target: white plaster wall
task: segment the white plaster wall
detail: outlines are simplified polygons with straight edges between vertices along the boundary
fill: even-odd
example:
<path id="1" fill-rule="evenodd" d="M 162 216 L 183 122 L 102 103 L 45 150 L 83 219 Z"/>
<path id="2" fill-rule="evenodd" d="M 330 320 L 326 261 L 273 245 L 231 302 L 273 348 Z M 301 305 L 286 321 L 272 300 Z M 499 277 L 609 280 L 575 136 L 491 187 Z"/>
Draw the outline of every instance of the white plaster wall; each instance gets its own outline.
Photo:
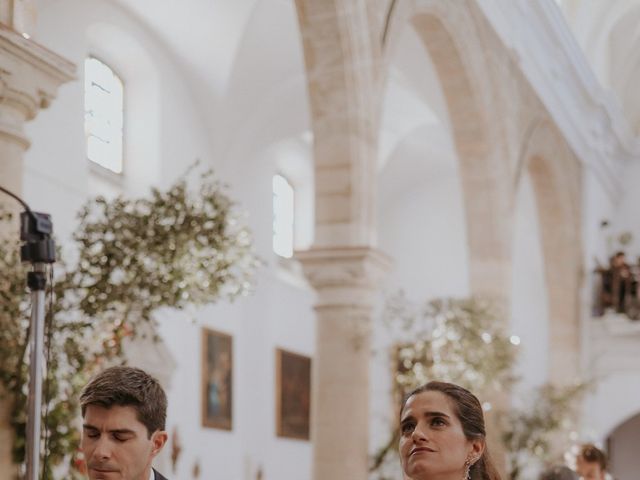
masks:
<path id="1" fill-rule="evenodd" d="M 255 158 L 260 149 L 286 138 L 297 137 L 310 130 L 310 117 L 308 107 L 307 84 L 301 39 L 294 2 L 258 0 L 255 5 L 245 27 L 245 35 L 238 46 L 238 54 L 231 66 L 227 87 L 219 101 L 218 110 L 212 128 L 215 140 L 214 149 L 227 168 L 234 169 L 245 159 Z"/>
<path id="2" fill-rule="evenodd" d="M 447 106 L 436 71 L 422 40 L 415 29 L 411 25 L 406 25 L 394 46 L 391 56 L 392 60 L 387 74 L 385 98 L 382 107 L 382 121 L 378 149 L 378 163 L 380 170 L 391 160 L 400 143 L 406 140 L 407 136 L 424 127 L 449 129 L 450 125 Z M 451 140 L 449 132 L 438 135 L 429 135 L 428 141 L 431 150 L 451 151 Z M 419 145 L 424 147 L 426 139 L 415 135 Z"/>
<path id="3" fill-rule="evenodd" d="M 257 2 L 245 28 L 246 35 L 238 46 L 238 53 L 229 76 L 228 88 L 218 104 L 220 111 L 214 122 L 214 150 L 222 162 L 221 171 L 230 184 L 234 197 L 240 199 L 247 212 L 257 251 L 266 264 L 258 278 L 255 296 L 247 300 L 242 310 L 243 331 L 238 337 L 238 344 L 245 345 L 247 352 L 240 374 L 236 397 L 242 417 L 238 419 L 238 433 L 241 437 L 239 460 L 242 467 L 242 476 L 220 477 L 254 479 L 258 468 L 262 469 L 264 479 L 311 479 L 311 442 L 276 437 L 275 388 L 275 348 L 280 347 L 313 357 L 315 346 L 315 317 L 312 307 L 314 298 L 294 260 L 282 262 L 272 251 L 272 175 L 283 172 L 291 181 L 296 189 L 296 248 L 307 248 L 311 243 L 313 231 L 313 176 L 309 113 L 301 41 L 298 31 L 295 9 L 291 2 Z M 219 478 L 221 474 L 211 469 L 208 477 L 203 469 L 203 478 Z M 275 23 L 281 26 L 276 31 L 272 28 Z"/>
<path id="4" fill-rule="evenodd" d="M 185 449 L 176 474 L 177 478 L 190 478 L 193 465 L 198 460 L 201 466 L 201 478 L 255 479 L 258 468 L 262 470 L 264 479 L 309 479 L 311 475 L 311 444 L 307 441 L 284 439 L 276 436 L 275 373 L 275 348 L 283 348 L 313 357 L 315 346 L 315 319 L 312 307 L 314 296 L 296 271 L 284 270 L 272 250 L 272 176 L 277 170 L 277 163 L 271 149 L 265 148 L 262 155 L 238 165 L 238 171 L 227 169 L 234 196 L 248 214 L 247 221 L 253 232 L 256 251 L 265 263 L 257 278 L 255 294 L 230 305 L 213 306 L 196 313 L 197 322 L 191 325 L 173 320 L 162 322 L 163 338 L 171 339 L 170 344 L 178 365 L 175 374 L 169 415 L 178 426 Z M 200 428 L 200 330 L 203 325 L 232 335 L 234 339 L 234 426 L 232 432 Z"/>
<path id="5" fill-rule="evenodd" d="M 515 397 L 526 395 L 532 388 L 540 385 L 546 381 L 548 376 L 549 330 L 548 305 L 543 258 L 541 247 L 538 215 L 534 192 L 529 174 L 525 171 L 519 183 L 515 201 L 515 206 L 512 259 L 512 280 L 511 317 L 509 325 L 512 334 L 519 336 L 521 341 L 518 351 L 516 373 L 522 379 L 514 388 Z"/>
<path id="6" fill-rule="evenodd" d="M 394 196 L 380 196 L 380 249 L 393 257 L 394 265 L 385 288 L 402 287 L 410 297 L 425 298 L 440 296 L 460 296 L 468 294 L 468 256 L 466 240 L 466 230 L 462 197 L 455 159 L 450 157 L 448 165 L 440 165 L 441 169 L 435 169 L 425 172 L 429 167 L 417 171 L 405 168 L 405 162 L 411 163 L 411 152 L 399 150 L 397 156 L 381 174 L 381 183 L 394 182 Z M 414 176 L 403 183 L 396 174 Z M 426 156 L 421 159 L 428 166 L 430 158 Z M 381 192 L 387 189 L 381 184 Z"/>
<path id="7" fill-rule="evenodd" d="M 622 370 L 610 372 L 598 376 L 598 381 L 592 394 L 585 403 L 585 410 L 583 416 L 583 436 L 587 439 L 597 441 L 604 441 L 614 428 L 640 411 L 640 373 L 628 369 Z"/>
<path id="8" fill-rule="evenodd" d="M 310 146 L 303 148 L 294 140 L 284 140 L 271 147 L 266 146 L 251 159 L 235 164 L 236 169 L 227 169 L 235 192 L 249 213 L 248 221 L 253 231 L 257 251 L 266 264 L 257 281 L 256 294 L 246 301 L 242 310 L 243 331 L 238 337 L 238 343 L 246 345 L 245 365 L 241 370 L 237 392 L 242 416 L 239 420 L 238 431 L 242 438 L 242 463 L 247 465 L 253 476 L 233 477 L 228 478 L 255 478 L 255 469 L 261 465 L 265 479 L 311 479 L 311 442 L 276 437 L 275 412 L 275 349 L 279 347 L 313 357 L 315 346 L 315 317 L 312 307 L 315 297 L 293 261 L 282 262 L 272 251 L 272 177 L 279 169 L 280 154 L 292 144 L 298 144 L 296 151 L 305 161 L 310 162 Z"/>
<path id="9" fill-rule="evenodd" d="M 271 272 L 265 271 L 259 276 L 256 294 L 230 305 L 218 305 L 203 309 L 195 314 L 196 321 L 192 324 L 186 315 L 172 314 L 163 319 L 161 326 L 162 337 L 167 340 L 178 365 L 173 377 L 169 402 L 168 428 L 170 432 L 177 426 L 184 449 L 172 477 L 184 479 L 193 478 L 191 472 L 196 461 L 201 465 L 201 478 L 255 479 L 258 468 L 262 469 L 265 479 L 310 479 L 311 449 L 310 442 L 277 438 L 276 430 L 275 348 L 281 348 L 312 356 L 314 348 L 314 320 L 310 305 L 310 292 L 300 294 L 298 288 L 281 283 Z M 233 431 L 201 428 L 201 330 L 204 326 L 232 335 L 234 352 L 233 403 Z"/>
<path id="10" fill-rule="evenodd" d="M 625 173 L 623 181 L 623 196 L 621 202 L 617 205 L 615 205 L 609 217 L 610 221 L 610 226 L 607 230 L 606 234 L 615 237 L 611 248 L 616 251 L 622 247 L 615 239 L 620 233 L 628 231 L 633 234 L 633 241 L 623 249 L 629 253 L 628 257 L 628 261 L 635 261 L 640 255 L 640 222 L 637 221 L 637 213 L 640 202 L 640 192 L 637 186 L 640 181 L 640 162 L 637 161 L 632 163 L 628 163 L 625 168 Z"/>
<path id="11" fill-rule="evenodd" d="M 594 277 L 591 273 L 597 260 L 602 264 L 607 265 L 609 255 L 622 247 L 615 239 L 624 231 L 631 231 L 635 240 L 623 249 L 630 253 L 629 260 L 633 261 L 640 252 L 640 233 L 635 206 L 640 198 L 633 185 L 640 177 L 640 168 L 631 162 L 626 167 L 621 201 L 617 205 L 611 202 L 590 170 L 584 171 L 584 194 L 583 239 L 585 251 L 585 288 L 583 294 L 583 374 L 585 378 L 593 381 L 594 388 L 589 391 L 583 404 L 581 439 L 603 443 L 617 426 L 640 411 L 640 368 L 637 361 L 640 342 L 639 328 L 634 324 L 622 325 L 627 333 L 617 333 L 604 318 L 591 318 L 591 303 L 593 299 L 593 283 Z M 627 446 L 634 448 L 631 443 L 616 441 L 611 444 L 613 456 L 620 449 L 619 455 L 626 457 Z M 602 220 L 609 220 L 610 225 L 603 229 L 600 224 Z M 623 472 L 615 477 L 624 479 Z M 637 457 L 635 459 L 635 473 L 637 469 Z"/>
<path id="12" fill-rule="evenodd" d="M 199 461 L 202 478 L 254 479 L 260 467 L 266 479 L 310 479 L 311 443 L 275 437 L 275 347 L 279 347 L 313 356 L 315 332 L 312 294 L 295 274 L 284 275 L 271 250 L 272 206 L 271 176 L 281 167 L 292 172 L 305 191 L 300 211 L 306 220 L 302 243 L 310 244 L 313 205 L 309 137 L 301 135 L 308 130 L 306 83 L 293 7 L 282 2 L 276 10 L 289 15 L 289 28 L 270 45 L 272 55 L 281 55 L 284 48 L 292 48 L 299 61 L 299 71 L 271 61 L 268 54 L 261 65 L 253 65 L 261 54 L 267 27 L 246 29 L 255 36 L 244 41 L 233 72 L 233 85 L 215 123 L 222 129 L 213 133 L 202 121 L 202 98 L 193 98 L 190 86 L 160 40 L 129 14 L 108 1 L 55 0 L 42 6 L 36 40 L 78 64 L 78 81 L 62 88 L 58 99 L 27 128 L 34 145 L 26 157 L 25 197 L 35 208 L 52 213 L 59 236 L 65 240 L 74 228 L 77 209 L 90 193 L 143 195 L 151 185 L 168 186 L 196 157 L 214 165 L 220 176 L 231 184 L 232 195 L 247 212 L 258 253 L 267 263 L 259 272 L 256 293 L 251 297 L 190 312 L 159 311 L 160 333 L 176 363 L 169 391 L 168 431 L 178 428 L 183 450 L 172 478 L 190 479 L 195 462 Z M 149 74 L 146 94 L 156 95 L 144 104 L 148 116 L 132 120 L 137 142 L 131 143 L 132 133 L 128 134 L 127 152 L 144 157 L 124 159 L 130 162 L 138 160 L 137 170 L 130 167 L 123 182 L 109 182 L 91 173 L 85 156 L 82 63 L 87 53 L 98 47 L 123 77 L 127 89 L 127 75 Z M 234 430 L 230 432 L 200 427 L 201 330 L 204 326 L 226 332 L 234 336 Z M 259 69 L 271 65 L 273 71 L 257 90 L 255 83 Z M 213 151 L 229 153 L 227 168 L 221 168 L 221 157 Z M 295 160 L 284 161 L 276 151 L 298 156 Z M 126 37 L 110 39 L 114 44 L 107 44 L 110 30 Z M 168 447 L 160 464 L 168 469 Z M 96 40 L 107 39 L 107 43 L 95 45 Z M 287 148 L 270 148 L 278 142 Z M 264 11 L 253 21 L 262 22 Z"/>
<path id="13" fill-rule="evenodd" d="M 53 212 L 56 231 L 65 239 L 74 226 L 74 214 L 87 195 L 112 194 L 122 191 L 137 195 L 145 194 L 151 185 L 168 185 L 197 158 L 211 162 L 207 136 L 186 84 L 159 42 L 141 24 L 111 3 L 100 0 L 56 0 L 45 4 L 40 11 L 36 40 L 75 63 L 78 68 L 76 81 L 62 87 L 59 97 L 48 110 L 43 111 L 27 127 L 27 135 L 34 141 L 25 158 L 27 173 L 24 186 L 27 198 L 37 207 Z M 92 53 L 100 55 L 122 76 L 125 86 L 125 157 L 127 174 L 121 182 L 106 182 L 91 173 L 85 156 L 83 70 L 84 57 Z"/>
<path id="14" fill-rule="evenodd" d="M 609 239 L 619 228 L 612 219 L 618 207 L 613 204 L 609 196 L 607 196 L 597 178 L 591 170 L 585 168 L 583 176 L 583 203 L 582 236 L 584 254 L 583 258 L 585 273 L 581 295 L 582 355 L 583 377 L 588 380 L 592 375 L 588 366 L 592 364 L 594 353 L 594 345 L 592 345 L 590 333 L 591 327 L 591 318 L 599 282 L 598 276 L 594 272 L 598 265 L 607 266 L 609 257 L 613 253 L 615 246 Z M 610 225 L 606 227 L 602 227 L 602 222 L 606 220 Z"/>
<path id="15" fill-rule="evenodd" d="M 611 245 L 607 237 L 618 234 L 634 226 L 636 222 L 632 222 L 627 226 L 622 224 L 618 217 L 622 212 L 621 208 L 628 211 L 629 207 L 622 207 L 632 200 L 627 198 L 634 193 L 628 191 L 626 186 L 623 196 L 622 205 L 614 205 L 591 170 L 585 168 L 583 176 L 583 203 L 582 236 L 585 266 L 590 273 L 595 267 L 598 262 L 605 267 L 608 263 L 608 259 L 616 245 Z M 609 221 L 609 226 L 603 228 L 601 224 L 603 220 Z"/>

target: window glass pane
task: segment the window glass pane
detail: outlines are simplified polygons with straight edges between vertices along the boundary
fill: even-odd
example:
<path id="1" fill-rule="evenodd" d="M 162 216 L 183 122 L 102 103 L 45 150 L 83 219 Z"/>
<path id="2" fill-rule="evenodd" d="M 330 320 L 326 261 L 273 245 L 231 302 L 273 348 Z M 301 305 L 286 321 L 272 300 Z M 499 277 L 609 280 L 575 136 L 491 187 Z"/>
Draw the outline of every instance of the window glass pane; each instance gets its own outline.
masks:
<path id="1" fill-rule="evenodd" d="M 87 157 L 92 161 L 116 173 L 122 173 L 123 167 L 123 111 L 124 91 L 122 81 L 107 65 L 95 58 L 90 57 L 85 60 L 85 132 L 87 148 Z"/>
<path id="2" fill-rule="evenodd" d="M 273 178 L 273 248 L 275 253 L 283 257 L 290 258 L 293 254 L 294 209 L 294 190 L 290 183 L 281 175 L 275 175 Z"/>

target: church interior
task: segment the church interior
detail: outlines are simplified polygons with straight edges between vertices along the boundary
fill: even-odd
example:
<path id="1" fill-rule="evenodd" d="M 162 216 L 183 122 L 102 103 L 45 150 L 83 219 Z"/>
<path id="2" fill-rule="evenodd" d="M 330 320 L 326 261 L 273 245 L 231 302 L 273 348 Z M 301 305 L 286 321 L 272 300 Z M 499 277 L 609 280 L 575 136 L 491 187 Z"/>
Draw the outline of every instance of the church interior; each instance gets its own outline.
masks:
<path id="1" fill-rule="evenodd" d="M 640 0 L 0 0 L 0 185 L 24 199 L 34 211 L 50 214 L 63 265 L 53 270 L 80 272 L 93 253 L 84 241 L 97 211 L 80 217 L 83 206 L 100 195 L 103 235 L 127 242 L 131 258 L 117 268 L 138 289 L 146 274 L 128 275 L 127 261 L 164 271 L 152 288 L 175 283 L 176 300 L 135 299 L 134 289 L 108 296 L 114 310 L 97 308 L 91 334 L 79 330 L 74 342 L 92 351 L 93 364 L 78 368 L 77 379 L 107 362 L 127 362 L 156 376 L 167 391 L 169 442 L 155 463 L 170 478 L 248 480 L 402 480 L 392 436 L 403 388 L 436 375 L 476 385 L 490 425 L 489 440 L 506 478 L 532 480 L 550 462 L 569 462 L 574 446 L 590 441 L 608 453 L 610 479 L 637 480 L 640 435 L 640 224 L 636 210 L 640 195 Z M 213 170 L 216 207 L 234 212 L 226 222 L 234 232 L 219 243 L 215 292 L 196 269 L 213 268 L 202 256 L 210 247 L 198 221 L 178 225 L 155 211 L 206 211 L 198 185 L 211 179 L 201 172 Z M 16 478 L 16 399 L 0 396 L 0 480 Z M 57 441 L 51 479 L 82 478 L 82 456 L 74 441 L 75 420 L 61 427 L 72 443 Z M 155 249 L 181 258 L 180 279 L 157 258 Z M 106 359 L 94 353 L 116 338 L 119 352 Z M 151 191 L 168 193 L 160 204 L 120 201 L 150 198 Z M 162 240 L 139 245 L 138 234 L 165 232 Z M 15 223 L 0 225 L 2 240 L 18 234 Z M 3 303 L 16 290 L 0 275 Z M 13 358 L 7 338 L 0 342 L 0 359 Z M 10 392 L 10 373 L 0 375 L 0 391 Z M 0 206 L 17 212 L 13 199 L 0 195 Z M 0 322 L 15 321 L 7 307 L 0 305 Z M 122 225 L 146 208 L 142 224 Z M 99 307 L 103 292 L 96 287 L 92 294 Z"/>

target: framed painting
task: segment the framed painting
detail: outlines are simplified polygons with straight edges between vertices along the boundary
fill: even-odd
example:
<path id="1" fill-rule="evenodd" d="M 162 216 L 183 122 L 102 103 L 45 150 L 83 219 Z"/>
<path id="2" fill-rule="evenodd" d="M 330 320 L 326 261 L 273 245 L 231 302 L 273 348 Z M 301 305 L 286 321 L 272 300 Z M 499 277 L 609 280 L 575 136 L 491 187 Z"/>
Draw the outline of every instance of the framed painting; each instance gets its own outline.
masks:
<path id="1" fill-rule="evenodd" d="M 277 435 L 281 437 L 305 440 L 310 440 L 311 377 L 311 358 L 281 349 L 276 349 L 276 425 Z"/>
<path id="2" fill-rule="evenodd" d="M 202 379 L 201 384 L 202 406 L 202 424 L 206 427 L 228 430 L 232 430 L 233 380 L 233 343 L 230 335 L 203 327 L 202 334 Z"/>

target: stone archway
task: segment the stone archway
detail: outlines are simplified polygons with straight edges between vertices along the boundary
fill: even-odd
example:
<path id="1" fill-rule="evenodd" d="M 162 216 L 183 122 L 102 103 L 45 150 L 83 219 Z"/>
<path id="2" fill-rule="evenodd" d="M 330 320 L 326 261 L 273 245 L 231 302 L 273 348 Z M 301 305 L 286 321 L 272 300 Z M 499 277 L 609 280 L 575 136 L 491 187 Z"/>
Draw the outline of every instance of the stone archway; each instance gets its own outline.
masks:
<path id="1" fill-rule="evenodd" d="M 547 121 L 534 123 L 529 129 L 524 144 L 522 159 L 532 181 L 538 212 L 548 304 L 549 326 L 549 379 L 553 382 L 566 383 L 575 380 L 580 370 L 580 310 L 579 295 L 582 271 L 581 218 L 581 166 L 553 124 Z"/>
<path id="2" fill-rule="evenodd" d="M 508 186 L 504 160 L 492 150 L 488 119 L 478 99 L 464 61 L 453 38 L 441 20 L 434 15 L 420 14 L 413 18 L 412 23 L 421 35 L 436 67 L 448 106 L 453 132 L 453 138 L 459 160 L 464 199 L 470 262 L 470 290 L 477 294 L 487 294 L 498 297 L 505 293 L 503 282 L 508 278 L 505 268 L 509 261 L 507 201 L 508 197 Z"/>
<path id="3" fill-rule="evenodd" d="M 506 141 L 501 133 L 499 100 L 496 95 L 496 78 L 487 67 L 489 53 L 498 55 L 498 61 L 508 58 L 503 54 L 504 48 L 487 31 L 485 18 L 468 2 L 440 2 L 426 1 L 413 3 L 399 0 L 391 4 L 385 32 L 385 60 L 389 61 L 402 30 L 409 24 L 417 32 L 435 67 L 446 102 L 452 128 L 452 136 L 459 163 L 466 219 L 469 262 L 470 291 L 474 294 L 489 296 L 505 303 L 509 292 L 510 236 L 511 213 L 510 204 L 510 165 Z"/>
<path id="4" fill-rule="evenodd" d="M 403 29 L 409 26 L 415 30 L 434 66 L 445 101 L 451 127 L 451 135 L 458 162 L 466 229 L 469 272 L 469 290 L 471 294 L 492 299 L 501 310 L 506 313 L 510 297 L 511 277 L 511 231 L 513 222 L 511 133 L 506 121 L 503 81 L 510 78 L 501 76 L 505 71 L 510 72 L 511 62 L 506 50 L 489 27 L 483 15 L 472 2 L 402 1 L 394 1 L 386 23 L 385 40 L 385 60 L 389 62 Z M 497 464 L 500 468 L 503 453 L 493 416 L 488 414 L 489 441 Z M 507 406 L 507 392 L 490 399 L 495 407 Z M 509 84 L 509 93 L 520 95 L 517 82 Z"/>

